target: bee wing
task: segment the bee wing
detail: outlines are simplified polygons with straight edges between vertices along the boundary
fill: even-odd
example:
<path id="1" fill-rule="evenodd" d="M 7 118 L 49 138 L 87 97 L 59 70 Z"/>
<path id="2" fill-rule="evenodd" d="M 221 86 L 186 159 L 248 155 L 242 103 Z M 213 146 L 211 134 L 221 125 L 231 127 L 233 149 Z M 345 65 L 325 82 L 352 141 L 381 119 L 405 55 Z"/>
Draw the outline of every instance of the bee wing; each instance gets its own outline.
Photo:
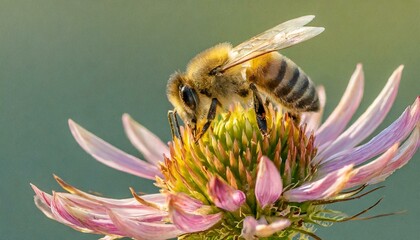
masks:
<path id="1" fill-rule="evenodd" d="M 315 16 L 309 15 L 287 21 L 276 26 L 240 44 L 232 49 L 229 53 L 229 60 L 221 68 L 222 71 L 269 52 L 275 51 L 289 47 L 314 37 L 324 31 L 324 27 L 305 27 L 306 24 L 313 20 Z"/>

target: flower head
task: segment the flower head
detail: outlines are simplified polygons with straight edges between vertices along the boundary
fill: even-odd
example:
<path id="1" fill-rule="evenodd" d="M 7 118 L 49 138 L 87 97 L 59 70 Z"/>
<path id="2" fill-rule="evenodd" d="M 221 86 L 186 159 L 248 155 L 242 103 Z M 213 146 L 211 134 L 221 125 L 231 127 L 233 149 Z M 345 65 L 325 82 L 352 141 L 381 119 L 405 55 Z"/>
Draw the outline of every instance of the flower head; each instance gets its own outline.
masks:
<path id="1" fill-rule="evenodd" d="M 268 135 L 264 136 L 259 131 L 254 110 L 233 105 L 231 111 L 219 114 L 213 122 L 211 128 L 199 141 L 195 141 L 189 128 L 182 130 L 182 141 L 176 138 L 167 146 L 154 135 L 127 115 L 123 116 L 124 127 L 129 139 L 143 154 L 145 161 L 125 153 L 102 140 L 70 120 L 70 128 L 77 142 L 97 160 L 111 167 L 143 178 L 155 180 L 161 193 L 139 195 L 132 189 L 133 198 L 117 199 L 105 198 L 86 193 L 55 177 L 58 182 L 67 192 L 45 193 L 33 185 L 36 205 L 46 216 L 80 231 L 105 235 L 104 239 L 113 239 L 126 236 L 136 239 L 167 239 L 177 237 L 188 239 L 255 239 L 267 237 L 271 239 L 318 238 L 314 232 L 316 227 L 356 219 L 360 214 L 352 216 L 330 209 L 330 203 L 349 200 L 362 196 L 365 186 L 382 181 L 409 161 L 420 145 L 420 96 L 389 126 L 365 143 L 361 144 L 378 126 L 387 114 L 395 99 L 402 71 L 402 66 L 393 73 L 383 90 L 365 112 L 352 125 L 346 127 L 361 101 L 364 81 L 362 67 L 358 65 L 340 102 L 324 123 L 320 124 L 322 112 L 302 114 L 299 124 L 280 109 L 271 106 L 267 108 Z M 325 103 L 325 94 L 323 88 L 318 88 L 322 108 Z"/>

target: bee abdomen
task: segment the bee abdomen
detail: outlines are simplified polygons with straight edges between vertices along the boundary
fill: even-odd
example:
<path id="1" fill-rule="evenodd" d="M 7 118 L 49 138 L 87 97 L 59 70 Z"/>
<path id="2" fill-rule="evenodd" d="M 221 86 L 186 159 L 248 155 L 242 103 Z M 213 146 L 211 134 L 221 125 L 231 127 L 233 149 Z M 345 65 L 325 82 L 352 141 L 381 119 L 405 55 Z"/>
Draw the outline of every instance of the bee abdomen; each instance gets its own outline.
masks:
<path id="1" fill-rule="evenodd" d="M 287 107 L 297 111 L 317 111 L 319 108 L 319 102 L 316 90 L 314 84 L 304 72 L 293 62 L 287 58 L 277 53 L 272 53 L 272 55 L 265 60 L 267 60 L 266 65 L 260 73 L 263 74 L 257 82 L 266 89 L 268 93 L 275 96 L 279 101 L 279 102 Z"/>

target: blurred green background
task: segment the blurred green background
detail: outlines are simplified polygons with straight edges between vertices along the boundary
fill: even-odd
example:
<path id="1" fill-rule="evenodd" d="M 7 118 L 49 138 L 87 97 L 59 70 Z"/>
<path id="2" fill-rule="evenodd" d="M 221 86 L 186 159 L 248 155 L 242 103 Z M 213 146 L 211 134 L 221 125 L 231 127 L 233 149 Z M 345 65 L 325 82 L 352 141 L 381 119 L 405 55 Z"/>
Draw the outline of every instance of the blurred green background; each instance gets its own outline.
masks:
<path id="1" fill-rule="evenodd" d="M 366 79 L 364 100 L 357 114 L 361 114 L 380 91 L 389 76 L 398 65 L 406 64 L 397 100 L 380 129 L 390 124 L 420 94 L 420 23 L 420 0 L 392 1 L 151 1 L 133 0 L 107 1 L 89 0 L 0 0 L 0 147 L 1 151 L 0 186 L 0 233 L 3 239 L 98 239 L 95 235 L 83 234 L 48 219 L 34 207 L 30 181 L 46 191 L 61 190 L 52 177 L 53 172 L 81 189 L 99 192 L 106 196 L 118 198 L 129 197 L 128 186 L 147 193 L 156 191 L 151 182 L 113 170 L 95 161 L 78 146 L 68 130 L 67 119 L 71 118 L 94 133 L 131 154 L 138 154 L 123 134 L 120 115 L 127 112 L 166 141 L 170 136 L 166 113 L 171 107 L 165 96 L 165 86 L 169 75 L 178 69 L 183 70 L 188 60 L 200 51 L 217 43 L 227 41 L 236 44 L 281 22 L 304 15 L 313 14 L 317 16 L 312 25 L 325 27 L 327 31 L 314 39 L 282 52 L 304 69 L 316 83 L 326 86 L 328 99 L 326 113 L 330 113 L 339 100 L 357 63 L 363 62 Z M 318 230 L 318 235 L 326 239 L 418 239 L 420 208 L 420 157 L 418 153 L 407 166 L 397 172 L 385 182 L 386 188 L 361 199 L 336 206 L 352 214 L 371 205 L 380 197 L 385 196 L 384 201 L 369 214 L 375 214 L 406 210 L 406 214 L 365 221 L 349 222 Z"/>

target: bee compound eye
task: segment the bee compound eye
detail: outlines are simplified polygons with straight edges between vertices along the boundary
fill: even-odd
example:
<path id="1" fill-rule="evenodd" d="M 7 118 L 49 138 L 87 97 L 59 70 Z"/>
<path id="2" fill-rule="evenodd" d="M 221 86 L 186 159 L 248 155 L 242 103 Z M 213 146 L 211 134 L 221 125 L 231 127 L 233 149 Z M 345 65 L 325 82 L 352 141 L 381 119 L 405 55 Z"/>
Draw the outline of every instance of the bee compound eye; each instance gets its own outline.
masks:
<path id="1" fill-rule="evenodd" d="M 195 90 L 185 85 L 180 88 L 180 96 L 185 105 L 192 110 L 195 110 L 197 106 L 198 102 L 197 94 L 196 94 Z"/>

